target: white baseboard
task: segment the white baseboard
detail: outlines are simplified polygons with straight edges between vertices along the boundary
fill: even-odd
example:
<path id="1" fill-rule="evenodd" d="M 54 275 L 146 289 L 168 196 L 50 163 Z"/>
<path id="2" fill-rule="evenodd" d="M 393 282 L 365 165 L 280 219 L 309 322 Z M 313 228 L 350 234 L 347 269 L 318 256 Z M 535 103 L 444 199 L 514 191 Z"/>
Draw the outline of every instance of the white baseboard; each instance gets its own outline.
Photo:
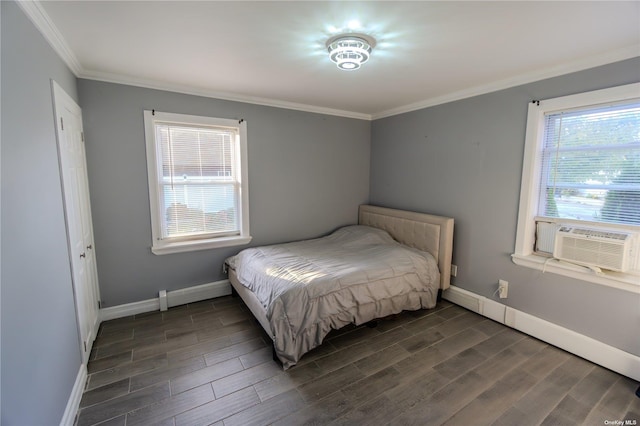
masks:
<path id="1" fill-rule="evenodd" d="M 166 292 L 166 300 L 168 307 L 176 306 L 231 294 L 231 287 L 228 280 L 222 280 L 216 282 L 200 285 L 178 290 Z M 160 310 L 161 306 L 159 297 L 142 301 L 100 309 L 100 320 L 104 321 L 138 314 Z"/>
<path id="2" fill-rule="evenodd" d="M 159 299 L 151 299 L 105 308 L 100 308 L 100 317 L 101 321 L 105 321 L 153 311 L 160 309 Z"/>
<path id="3" fill-rule="evenodd" d="M 212 298 L 219 297 L 231 294 L 231 286 L 228 279 L 220 281 L 178 290 L 167 292 L 168 307 L 172 307 L 195 302 Z"/>
<path id="4" fill-rule="evenodd" d="M 480 300 L 481 296 L 475 294 L 451 285 L 448 289 L 443 292 L 442 297 L 447 300 L 458 305 L 477 313 L 481 313 Z"/>
<path id="5" fill-rule="evenodd" d="M 78 373 L 64 412 L 60 425 L 63 426 L 73 426 L 75 421 L 75 417 L 77 413 L 84 389 L 87 378 L 87 369 L 85 364 L 81 364 L 80 369 Z"/>
<path id="6" fill-rule="evenodd" d="M 611 346 L 592 338 L 497 302 L 455 286 L 450 286 L 449 290 L 443 291 L 443 298 L 484 316 L 518 330 L 604 367 L 636 380 L 640 382 L 640 357 Z"/>
<path id="7" fill-rule="evenodd" d="M 96 336 L 100 323 L 109 320 L 154 311 L 160 310 L 161 306 L 166 304 L 170 307 L 176 306 L 231 294 L 231 286 L 228 280 L 224 280 L 206 284 L 168 292 L 160 292 L 158 298 L 100 309 L 98 319 L 95 326 L 94 336 Z M 62 426 L 73 426 L 82 396 L 87 378 L 87 369 L 85 364 L 81 364 L 77 377 L 60 424 Z"/>

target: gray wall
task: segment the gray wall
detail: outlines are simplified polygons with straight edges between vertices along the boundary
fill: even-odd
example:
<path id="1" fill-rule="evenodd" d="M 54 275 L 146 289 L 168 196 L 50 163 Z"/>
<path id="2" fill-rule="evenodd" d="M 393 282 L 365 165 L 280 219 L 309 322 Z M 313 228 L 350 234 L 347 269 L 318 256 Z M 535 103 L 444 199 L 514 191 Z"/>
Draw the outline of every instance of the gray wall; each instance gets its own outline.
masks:
<path id="1" fill-rule="evenodd" d="M 314 237 L 356 220 L 357 206 L 369 199 L 378 204 L 450 215 L 456 218 L 455 262 L 460 266 L 456 285 L 491 298 L 499 278 L 510 280 L 509 305 L 574 330 L 640 356 L 638 295 L 519 267 L 509 261 L 514 247 L 527 101 L 536 98 L 548 98 L 640 80 L 640 60 L 636 59 L 373 122 L 355 120 L 90 81 L 77 80 L 15 4 L 4 0 L 1 4 L 1 231 L 0 321 L 1 327 L 1 424 L 57 424 L 61 419 L 81 362 L 66 240 L 55 136 L 50 79 L 55 79 L 83 108 L 101 291 L 106 307 L 156 297 L 159 289 L 171 290 L 221 279 L 220 267 L 224 258 L 240 249 L 233 248 L 160 256 L 150 254 L 150 226 L 142 109 L 149 108 L 180 113 L 244 118 L 248 121 L 251 224 L 254 245 Z"/>
<path id="2" fill-rule="evenodd" d="M 372 146 L 370 202 L 374 204 L 436 213 L 455 217 L 454 263 L 458 265 L 458 276 L 452 281 L 455 285 L 491 299 L 500 300 L 494 295 L 499 278 L 509 281 L 509 298 L 502 302 L 510 306 L 640 356 L 640 295 L 582 281 L 530 269 L 513 264 L 509 256 L 514 252 L 528 102 L 534 99 L 545 99 L 640 81 L 640 58 L 625 61 L 396 116 L 375 120 L 372 125 Z"/>
<path id="3" fill-rule="evenodd" d="M 370 122 L 364 121 L 241 103 L 122 85 L 79 79 L 78 88 L 83 114 L 95 239 L 101 294 L 103 306 L 113 306 L 157 297 L 160 290 L 172 290 L 212 282 L 226 278 L 221 272 L 223 260 L 245 246 L 158 256 L 150 253 L 151 231 L 143 117 L 143 109 L 226 118 L 245 118 L 248 130 L 248 150 L 251 245 L 266 244 L 315 237 L 329 232 L 342 225 L 357 222 L 357 205 L 367 202 L 369 189 Z"/>
<path id="4" fill-rule="evenodd" d="M 59 423 L 70 395 L 81 361 L 67 245 L 55 133 L 50 79 L 56 80 L 72 97 L 77 98 L 75 78 L 15 3 L 1 1 L 1 101 L 2 107 L 1 188 L 1 251 L 2 255 L 1 286 L 1 421 L 3 425 L 49 425 Z"/>

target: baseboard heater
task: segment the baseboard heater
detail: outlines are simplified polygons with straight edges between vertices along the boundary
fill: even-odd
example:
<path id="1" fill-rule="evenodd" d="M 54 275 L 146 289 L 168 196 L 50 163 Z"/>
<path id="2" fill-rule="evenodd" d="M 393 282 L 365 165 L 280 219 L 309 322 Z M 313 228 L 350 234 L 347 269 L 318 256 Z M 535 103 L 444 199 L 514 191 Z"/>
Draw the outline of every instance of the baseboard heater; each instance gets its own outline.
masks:
<path id="1" fill-rule="evenodd" d="M 632 354 L 566 328 L 518 310 L 455 286 L 450 286 L 450 288 L 443 292 L 443 298 L 448 301 L 527 334 L 609 369 L 640 382 L 640 357 Z"/>
<path id="2" fill-rule="evenodd" d="M 106 308 L 100 309 L 100 321 L 104 321 L 138 314 L 160 310 L 165 310 L 171 307 L 177 306 L 223 296 L 231 294 L 231 287 L 228 280 L 219 281 L 181 289 L 170 291 L 164 290 L 160 291 L 157 298 Z"/>

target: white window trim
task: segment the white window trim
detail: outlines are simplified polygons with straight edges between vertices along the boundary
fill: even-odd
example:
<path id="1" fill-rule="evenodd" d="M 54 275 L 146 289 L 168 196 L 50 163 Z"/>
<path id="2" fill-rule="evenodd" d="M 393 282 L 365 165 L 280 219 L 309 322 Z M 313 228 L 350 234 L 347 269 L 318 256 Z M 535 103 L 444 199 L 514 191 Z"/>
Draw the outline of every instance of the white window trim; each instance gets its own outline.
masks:
<path id="1" fill-rule="evenodd" d="M 533 250 L 535 239 L 535 221 L 538 199 L 537 195 L 540 182 L 540 164 L 543 145 L 542 141 L 544 132 L 544 117 L 547 113 L 591 105 L 622 101 L 640 97 L 640 82 L 621 86 L 530 103 L 528 111 L 523 167 L 515 251 L 512 255 L 513 262 L 518 265 L 621 289 L 640 294 L 640 276 L 630 273 L 623 273 L 608 271 L 597 273 L 585 267 L 571 264 L 536 254 Z M 592 223 L 593 227 L 611 228 L 610 224 Z M 635 226 L 624 226 L 628 230 L 639 231 Z"/>
<path id="2" fill-rule="evenodd" d="M 226 119 L 179 114 L 145 110 L 144 115 L 148 179 L 150 202 L 150 213 L 152 229 L 152 253 L 160 255 L 234 246 L 248 244 L 252 238 L 250 234 L 248 182 L 247 137 L 247 125 L 245 120 Z M 161 222 L 159 207 L 160 197 L 158 193 L 157 176 L 158 161 L 155 138 L 155 120 L 160 121 L 179 122 L 198 125 L 206 125 L 232 127 L 238 127 L 240 137 L 240 195 L 239 199 L 240 235 L 203 238 L 196 238 L 188 240 L 178 240 L 162 239 Z"/>

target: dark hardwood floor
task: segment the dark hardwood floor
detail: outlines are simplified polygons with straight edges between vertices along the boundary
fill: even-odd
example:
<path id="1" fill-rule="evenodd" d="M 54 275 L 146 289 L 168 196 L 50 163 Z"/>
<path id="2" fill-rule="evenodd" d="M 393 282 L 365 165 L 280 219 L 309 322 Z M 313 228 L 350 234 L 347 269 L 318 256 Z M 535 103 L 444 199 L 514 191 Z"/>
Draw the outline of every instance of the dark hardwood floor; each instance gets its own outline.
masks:
<path id="1" fill-rule="evenodd" d="M 445 301 L 432 310 L 405 313 L 380 321 L 377 327 L 351 327 L 332 333 L 321 347 L 307 354 L 296 367 L 284 372 L 272 359 L 267 337 L 238 298 L 223 297 L 157 312 L 109 321 L 102 324 L 88 367 L 89 376 L 76 421 L 78 425 L 277 425 L 329 424 L 336 425 L 606 425 L 605 421 L 623 421 L 622 426 L 640 423 L 640 398 L 635 396 L 637 382 L 575 356 Z"/>

